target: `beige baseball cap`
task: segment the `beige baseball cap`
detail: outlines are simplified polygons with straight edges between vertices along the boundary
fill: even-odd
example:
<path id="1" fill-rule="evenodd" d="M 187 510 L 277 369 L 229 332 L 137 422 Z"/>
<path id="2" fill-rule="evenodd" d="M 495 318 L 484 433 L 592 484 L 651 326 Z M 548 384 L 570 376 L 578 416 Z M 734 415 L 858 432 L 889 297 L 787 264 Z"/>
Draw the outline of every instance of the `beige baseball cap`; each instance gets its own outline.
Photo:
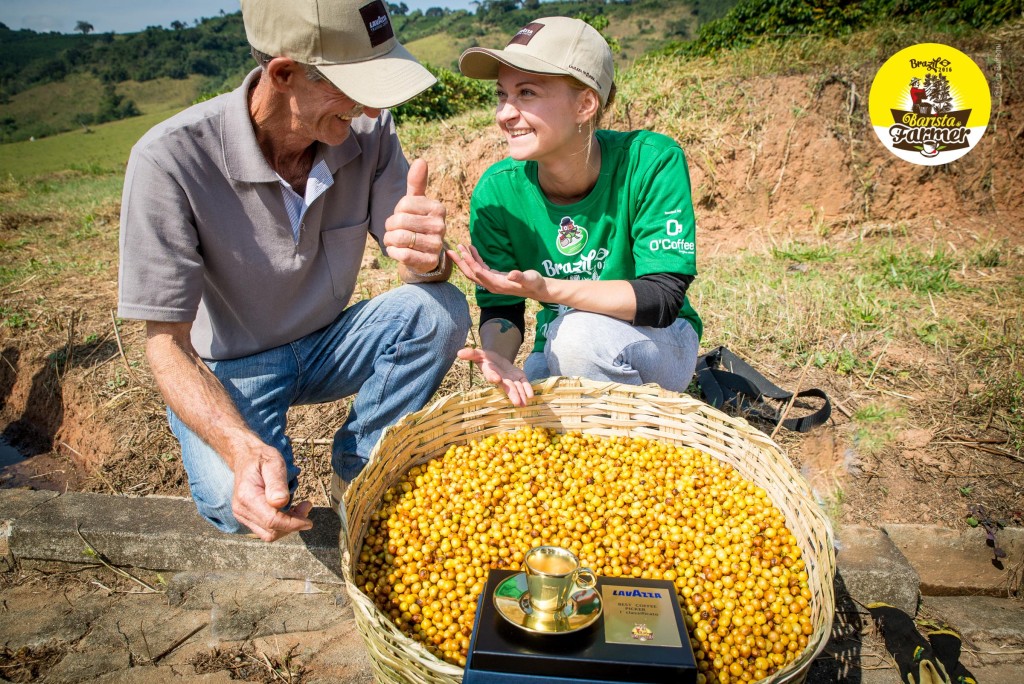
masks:
<path id="1" fill-rule="evenodd" d="M 597 92 L 603 105 L 607 103 L 614 77 L 614 64 L 611 49 L 598 31 L 582 20 L 565 17 L 549 17 L 538 19 L 521 28 L 502 51 L 477 47 L 467 49 L 460 57 L 459 66 L 462 73 L 470 78 L 490 80 L 497 79 L 499 66 L 503 64 L 525 72 L 541 74 L 570 75 Z"/>
<path id="2" fill-rule="evenodd" d="M 335 85 L 358 103 L 374 108 L 394 107 L 412 98 L 434 84 L 436 80 L 395 38 L 390 16 L 383 0 L 241 0 L 243 21 L 248 41 L 257 50 L 270 55 L 288 57 L 298 62 L 315 66 Z"/>

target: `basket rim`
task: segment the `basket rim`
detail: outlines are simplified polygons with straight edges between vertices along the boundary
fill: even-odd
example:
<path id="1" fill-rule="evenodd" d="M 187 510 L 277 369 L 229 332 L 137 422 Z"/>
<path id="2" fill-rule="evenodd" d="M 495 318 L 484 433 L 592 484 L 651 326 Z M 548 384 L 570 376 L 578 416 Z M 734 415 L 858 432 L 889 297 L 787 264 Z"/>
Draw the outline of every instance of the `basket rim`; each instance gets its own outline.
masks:
<path id="1" fill-rule="evenodd" d="M 639 401 L 655 415 L 666 407 L 683 412 L 675 417 L 693 420 L 697 417 L 719 423 L 791 471 L 786 473 L 801 491 L 804 503 L 814 501 L 810 486 L 794 467 L 785 452 L 769 437 L 742 418 L 728 415 L 687 394 L 673 392 L 654 385 L 629 385 L 567 377 L 554 377 L 533 383 L 535 397 L 525 409 L 514 408 L 499 388 L 485 387 L 441 397 L 418 411 L 406 414 L 384 432 L 371 454 L 368 466 L 351 484 L 343 499 L 346 510 L 363 490 L 387 489 L 398 477 L 383 485 L 372 486 L 368 479 L 372 471 L 370 465 L 383 463 L 390 444 L 405 432 L 425 428 L 434 417 L 448 411 L 458 411 L 471 428 L 448 444 L 466 443 L 477 436 L 513 429 L 509 424 L 532 425 L 526 415 L 531 407 L 554 404 L 570 396 L 580 403 L 597 398 Z M 818 623 L 812 636 L 816 641 L 782 669 L 759 682 L 766 684 L 793 681 L 806 673 L 813 661 L 826 647 L 834 616 L 835 540 L 831 522 L 817 504 L 804 506 L 799 516 L 807 515 L 824 536 L 818 545 L 815 539 L 805 540 L 796 534 L 787 507 L 795 512 L 799 502 L 788 502 L 784 508 L 772 496 L 772 503 L 786 515 L 787 526 L 798 540 L 803 556 L 815 560 L 817 570 L 826 573 L 823 578 L 812 576 L 809 563 L 808 576 L 816 580 L 824 605 L 816 606 Z M 438 682 L 458 681 L 464 669 L 439 659 L 398 629 L 354 583 L 356 549 L 366 534 L 369 518 L 354 521 L 360 529 L 354 538 L 348 518 L 343 516 L 341 536 L 343 573 L 356 616 L 369 624 L 360 626 L 360 631 L 368 642 L 382 637 L 371 626 L 386 620 L 384 627 L 406 656 L 414 657 L 419 666 L 436 673 L 437 679 L 421 677 L 422 672 L 407 672 L 409 681 Z M 580 427 L 561 428 L 565 431 L 631 433 L 630 427 L 585 426 L 585 415 Z M 400 472 L 444 454 L 443 450 L 435 450 L 406 461 Z M 490 402 L 485 411 L 466 410 L 481 402 Z M 711 455 L 719 460 L 729 460 L 711 451 Z M 756 479 L 744 473 L 746 479 Z"/>

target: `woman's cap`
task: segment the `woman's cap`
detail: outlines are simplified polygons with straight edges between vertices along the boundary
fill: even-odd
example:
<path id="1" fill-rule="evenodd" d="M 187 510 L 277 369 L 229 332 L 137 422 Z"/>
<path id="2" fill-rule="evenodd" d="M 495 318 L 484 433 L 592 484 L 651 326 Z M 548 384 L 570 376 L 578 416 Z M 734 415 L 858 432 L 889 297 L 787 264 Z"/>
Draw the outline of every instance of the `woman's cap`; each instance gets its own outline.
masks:
<path id="1" fill-rule="evenodd" d="M 582 20 L 565 17 L 549 17 L 535 20 L 518 31 L 503 50 L 495 50 L 478 47 L 469 48 L 460 57 L 459 66 L 462 73 L 470 78 L 490 80 L 497 79 L 499 66 L 503 64 L 525 72 L 541 74 L 569 75 L 597 91 L 603 106 L 607 103 L 614 77 L 614 64 L 611 50 L 605 40 L 597 30 Z"/>
<path id="2" fill-rule="evenodd" d="M 249 43 L 260 52 L 274 56 L 288 57 L 298 62 L 315 66 L 325 77 L 356 102 L 374 108 L 394 107 L 412 98 L 434 84 L 436 80 L 395 38 L 390 16 L 383 0 L 241 0 L 243 22 Z"/>

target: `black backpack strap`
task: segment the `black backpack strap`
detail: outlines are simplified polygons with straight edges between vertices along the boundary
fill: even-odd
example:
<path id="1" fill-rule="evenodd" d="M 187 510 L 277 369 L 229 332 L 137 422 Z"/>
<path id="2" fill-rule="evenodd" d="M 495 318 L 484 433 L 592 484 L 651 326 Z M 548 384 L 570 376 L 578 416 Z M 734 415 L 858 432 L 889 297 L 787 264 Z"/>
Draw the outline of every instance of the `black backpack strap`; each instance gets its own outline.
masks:
<path id="1" fill-rule="evenodd" d="M 742 359 L 724 347 L 719 347 L 698 358 L 696 376 L 707 403 L 716 408 L 730 406 L 746 415 L 774 424 L 779 424 L 780 413 L 766 409 L 763 400 L 767 398 L 782 401 L 789 401 L 794 395 L 771 382 Z M 800 432 L 806 432 L 828 420 L 831 414 L 831 403 L 824 391 L 812 388 L 798 392 L 795 397 L 815 397 L 823 400 L 823 406 L 812 414 L 796 418 L 788 418 L 781 423 L 784 428 Z"/>

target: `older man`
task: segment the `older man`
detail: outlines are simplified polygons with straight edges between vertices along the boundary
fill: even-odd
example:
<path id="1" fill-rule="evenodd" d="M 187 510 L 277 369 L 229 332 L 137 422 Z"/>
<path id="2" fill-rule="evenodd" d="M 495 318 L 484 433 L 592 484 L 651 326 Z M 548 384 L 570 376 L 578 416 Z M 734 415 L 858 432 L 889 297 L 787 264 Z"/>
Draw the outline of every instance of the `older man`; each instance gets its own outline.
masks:
<path id="1" fill-rule="evenodd" d="M 333 401 L 357 393 L 345 424 L 335 433 L 332 460 L 336 490 L 359 473 L 383 429 L 407 412 L 420 408 L 437 388 L 465 340 L 470 320 L 464 295 L 446 281 L 452 269 L 444 257 L 445 208 L 425 195 L 428 169 L 422 160 L 408 166 L 386 108 L 405 102 L 433 84 L 434 79 L 395 39 L 386 6 L 379 0 L 242 0 L 243 21 L 258 65 L 234 91 L 189 108 L 148 132 L 133 148 L 125 180 L 121 220 L 120 316 L 147 321 L 147 356 L 167 406 L 170 425 L 180 444 L 193 498 L 202 516 L 226 532 L 251 532 L 268 541 L 311 526 L 308 501 L 289 506 L 299 473 L 285 429 L 289 406 Z M 403 286 L 348 307 L 368 234 L 398 263 Z"/>

